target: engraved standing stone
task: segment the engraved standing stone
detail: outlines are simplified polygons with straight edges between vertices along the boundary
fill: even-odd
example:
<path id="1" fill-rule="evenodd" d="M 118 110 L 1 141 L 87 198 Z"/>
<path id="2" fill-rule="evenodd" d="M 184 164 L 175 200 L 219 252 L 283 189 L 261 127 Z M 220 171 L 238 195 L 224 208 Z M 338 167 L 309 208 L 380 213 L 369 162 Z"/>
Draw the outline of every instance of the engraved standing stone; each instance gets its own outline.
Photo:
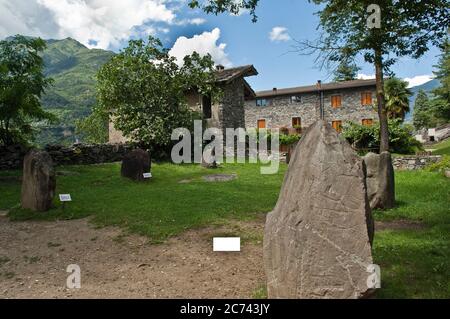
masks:
<path id="1" fill-rule="evenodd" d="M 151 159 L 149 153 L 141 149 L 135 149 L 124 156 L 123 161 L 122 159 L 121 174 L 122 176 L 137 181 L 142 181 L 146 180 L 144 177 L 144 173 L 150 173 L 151 167 Z"/>
<path id="2" fill-rule="evenodd" d="M 32 150 L 24 157 L 23 170 L 23 176 L 21 196 L 21 204 L 22 208 L 37 211 L 46 211 L 51 208 L 53 199 L 55 194 L 56 180 L 56 176 L 53 165 L 52 159 L 48 153 L 44 151 Z"/>
<path id="3" fill-rule="evenodd" d="M 331 126 L 323 121 L 318 121 L 310 127 L 295 149 L 276 207 L 267 217 L 264 241 L 264 257 L 266 273 L 268 281 L 268 298 L 365 298 L 372 292 L 368 287 L 367 280 L 370 275 L 367 271 L 367 267 L 372 264 L 371 245 L 373 233 L 373 222 L 366 192 L 362 161 L 354 152 L 346 141 L 340 137 Z"/>
<path id="4" fill-rule="evenodd" d="M 374 153 L 368 153 L 363 159 L 366 166 L 366 176 L 367 192 L 371 208 L 374 209 L 386 209 L 393 208 L 395 204 L 395 192 L 394 171 L 392 163 L 391 154 L 388 152 L 384 152 L 378 155 Z"/>

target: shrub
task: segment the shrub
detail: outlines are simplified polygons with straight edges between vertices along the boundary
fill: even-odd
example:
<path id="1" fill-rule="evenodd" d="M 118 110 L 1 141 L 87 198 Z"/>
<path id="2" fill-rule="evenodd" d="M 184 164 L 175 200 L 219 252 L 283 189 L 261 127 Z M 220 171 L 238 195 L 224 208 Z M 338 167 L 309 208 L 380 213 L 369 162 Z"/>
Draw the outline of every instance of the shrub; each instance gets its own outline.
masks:
<path id="1" fill-rule="evenodd" d="M 419 151 L 423 151 L 422 144 L 413 137 L 413 127 L 407 124 L 403 124 L 400 119 L 389 120 L 389 134 L 390 150 L 392 153 L 407 154 L 414 154 Z M 355 148 L 359 149 L 378 150 L 380 142 L 379 137 L 379 125 L 365 126 L 350 122 L 343 125 L 343 135 Z"/>
<path id="2" fill-rule="evenodd" d="M 438 162 L 433 164 L 431 164 L 424 169 L 431 172 L 443 172 L 447 170 L 450 170 L 450 155 L 444 155 L 442 159 Z"/>

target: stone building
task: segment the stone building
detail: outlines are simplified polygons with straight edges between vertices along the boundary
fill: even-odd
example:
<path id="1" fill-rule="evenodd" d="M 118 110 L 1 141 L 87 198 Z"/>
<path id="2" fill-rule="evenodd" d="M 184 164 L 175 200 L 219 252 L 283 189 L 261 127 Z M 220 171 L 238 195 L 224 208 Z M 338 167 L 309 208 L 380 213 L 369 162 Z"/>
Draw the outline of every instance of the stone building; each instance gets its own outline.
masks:
<path id="1" fill-rule="evenodd" d="M 196 91 L 191 91 L 186 93 L 187 102 L 190 108 L 203 114 L 208 126 L 225 130 L 225 128 L 275 128 L 286 129 L 292 132 L 298 132 L 302 129 L 308 127 L 318 119 L 323 118 L 328 121 L 339 131 L 343 123 L 349 121 L 369 125 L 378 117 L 375 108 L 376 85 L 375 80 L 358 80 L 323 84 L 319 82 L 315 85 L 292 88 L 255 92 L 244 78 L 259 74 L 253 65 L 249 65 L 227 69 L 219 65 L 216 69 L 216 79 L 223 93 L 221 100 L 214 104 L 210 97 L 201 95 Z M 109 142 L 113 144 L 124 143 L 127 139 L 109 122 Z"/>
<path id="2" fill-rule="evenodd" d="M 257 98 L 255 93 L 251 87 L 245 79 L 247 77 L 257 75 L 258 73 L 252 64 L 250 65 L 227 69 L 219 65 L 216 69 L 216 80 L 223 94 L 220 103 L 212 103 L 211 98 L 207 96 L 203 96 L 195 91 L 189 92 L 187 95 L 188 104 L 190 108 L 199 111 L 207 122 L 208 126 L 225 130 L 225 128 L 241 128 L 245 127 L 245 118 L 244 105 L 246 100 Z"/>
<path id="3" fill-rule="evenodd" d="M 321 117 L 332 124 L 334 128 L 340 131 L 342 124 L 349 121 L 365 125 L 370 125 L 378 118 L 375 106 L 376 90 L 376 80 L 356 80 L 323 84 L 319 81 L 316 85 L 282 89 L 273 88 L 273 90 L 257 92 L 255 97 L 245 100 L 245 127 L 250 128 L 276 128 L 299 131 L 309 126 Z"/>
<path id="4" fill-rule="evenodd" d="M 193 110 L 200 112 L 203 116 L 207 123 L 208 127 L 213 127 L 225 130 L 225 128 L 238 128 L 245 127 L 245 116 L 244 107 L 245 101 L 256 97 L 255 92 L 244 78 L 258 74 L 255 68 L 251 65 L 244 66 L 226 69 L 219 65 L 216 69 L 216 76 L 217 82 L 222 91 L 222 98 L 218 103 L 214 103 L 209 96 L 204 96 L 195 91 L 186 92 L 186 99 L 189 107 Z M 113 124 L 110 120 L 109 127 L 109 143 L 114 144 L 125 143 L 127 140 L 119 130 L 115 129 Z"/>

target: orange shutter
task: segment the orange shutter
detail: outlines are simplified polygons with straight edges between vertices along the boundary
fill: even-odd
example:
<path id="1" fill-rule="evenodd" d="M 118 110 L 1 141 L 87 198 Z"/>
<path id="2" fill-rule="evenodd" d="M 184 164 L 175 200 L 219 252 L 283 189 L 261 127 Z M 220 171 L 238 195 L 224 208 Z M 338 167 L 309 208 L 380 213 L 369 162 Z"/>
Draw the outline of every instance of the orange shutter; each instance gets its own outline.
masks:
<path id="1" fill-rule="evenodd" d="M 332 123 L 332 127 L 338 132 L 340 133 L 342 130 L 342 121 L 333 121 Z"/>
<path id="2" fill-rule="evenodd" d="M 373 125 L 373 120 L 371 119 L 363 119 L 362 121 L 362 125 L 365 126 L 369 126 Z"/>
<path id="3" fill-rule="evenodd" d="M 333 95 L 335 96 L 331 96 L 331 104 L 333 108 L 336 108 L 341 107 L 342 103 L 342 99 L 341 95 Z"/>
<path id="4" fill-rule="evenodd" d="M 301 127 L 301 118 L 299 117 L 296 117 L 292 118 L 292 127 L 297 128 L 297 127 Z"/>
<path id="5" fill-rule="evenodd" d="M 257 123 L 258 129 L 262 129 L 266 128 L 266 121 L 263 119 L 261 119 L 257 121 Z"/>
<path id="6" fill-rule="evenodd" d="M 361 104 L 364 105 L 372 105 L 372 93 L 370 92 L 364 92 L 363 94 L 362 92 L 361 99 Z"/>

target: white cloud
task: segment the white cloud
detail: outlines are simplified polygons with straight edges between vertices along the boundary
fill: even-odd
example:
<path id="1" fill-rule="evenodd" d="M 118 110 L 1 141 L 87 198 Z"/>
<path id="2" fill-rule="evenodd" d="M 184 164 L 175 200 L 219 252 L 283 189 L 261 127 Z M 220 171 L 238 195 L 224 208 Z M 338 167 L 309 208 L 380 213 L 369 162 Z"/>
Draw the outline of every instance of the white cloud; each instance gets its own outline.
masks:
<path id="1" fill-rule="evenodd" d="M 177 58 L 178 63 L 182 63 L 184 57 L 191 54 L 195 51 L 201 55 L 211 54 L 213 61 L 217 64 L 221 64 L 229 68 L 232 64 L 225 52 L 226 44 L 224 43 L 217 43 L 220 37 L 221 31 L 218 27 L 209 32 L 204 32 L 199 35 L 195 35 L 191 38 L 187 38 L 183 36 L 178 38 L 169 53 L 171 55 Z"/>
<path id="2" fill-rule="evenodd" d="M 421 85 L 432 80 L 434 76 L 430 75 L 419 75 L 411 78 L 405 78 L 404 80 L 408 82 L 409 84 L 408 88 L 414 87 L 415 86 Z"/>
<path id="3" fill-rule="evenodd" d="M 358 79 L 366 80 L 370 79 L 374 79 L 377 77 L 373 74 L 369 74 L 371 75 L 360 73 L 358 73 L 357 78 Z"/>
<path id="4" fill-rule="evenodd" d="M 288 30 L 287 28 L 278 26 L 279 27 L 274 27 L 269 34 L 269 37 L 272 42 L 287 41 L 289 41 L 291 38 L 289 34 L 288 35 Z"/>
<path id="5" fill-rule="evenodd" d="M 92 39 L 96 43 L 94 47 L 106 49 L 111 46 L 117 46 L 121 40 L 128 39 L 133 32 L 133 27 L 139 26 L 148 21 L 171 23 L 176 17 L 174 13 L 165 6 L 165 0 L 149 0 L 147 1 L 137 0 L 37 0 L 37 3 L 49 10 L 53 14 L 55 23 L 58 25 L 59 29 L 58 33 L 59 37 L 73 37 L 84 44 L 93 47 L 89 44 Z"/>
<path id="6" fill-rule="evenodd" d="M 18 34 L 33 36 L 56 37 L 57 35 L 58 26 L 54 23 L 52 13 L 37 3 L 36 0 L 0 0 L 0 39 L 10 36 Z"/>
<path id="7" fill-rule="evenodd" d="M 179 20 L 176 13 L 181 9 L 175 5 L 185 0 L 182 0 L 142 0 L 0 0 L 0 38 L 17 34 L 21 34 L 46 38 L 60 38 L 73 37 L 87 46 L 106 49 L 117 48 L 123 40 L 128 40 L 131 36 L 135 36 L 169 32 L 168 27 L 182 23 L 198 25 L 205 23 L 205 19 L 197 18 Z"/>
<path id="8" fill-rule="evenodd" d="M 404 78 L 403 80 L 409 83 L 408 88 L 409 88 L 423 84 L 433 79 L 433 75 L 419 75 L 409 78 Z M 357 77 L 359 79 L 375 79 L 375 75 L 373 74 L 368 75 L 368 74 L 359 73 Z"/>

